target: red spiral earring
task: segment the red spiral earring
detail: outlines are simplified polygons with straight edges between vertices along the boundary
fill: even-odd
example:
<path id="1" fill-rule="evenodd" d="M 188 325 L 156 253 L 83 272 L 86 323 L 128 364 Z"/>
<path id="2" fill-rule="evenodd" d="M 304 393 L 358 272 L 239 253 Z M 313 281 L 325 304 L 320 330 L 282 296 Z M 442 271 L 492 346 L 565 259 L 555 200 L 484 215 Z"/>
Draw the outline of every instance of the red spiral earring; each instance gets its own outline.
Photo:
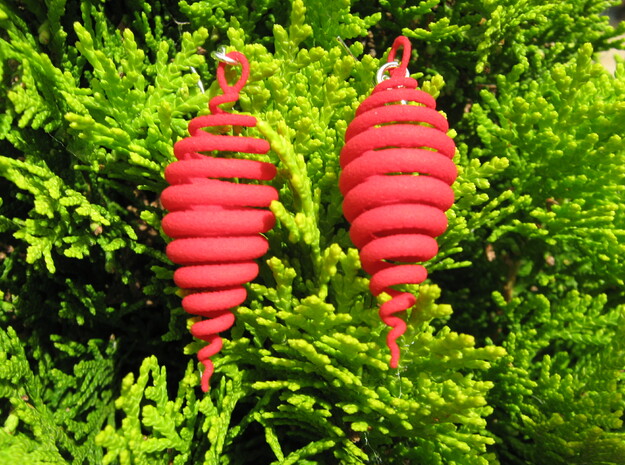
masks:
<path id="1" fill-rule="evenodd" d="M 357 109 L 355 118 L 349 125 L 345 135 L 346 143 L 340 154 L 341 173 L 338 186 L 344 196 L 343 211 L 346 218 L 351 224 L 350 239 L 359 250 L 363 269 L 371 275 L 370 290 L 375 297 L 385 291 L 392 298 L 382 305 L 379 312 L 381 319 L 392 328 L 387 337 L 387 344 L 391 353 L 390 367 L 398 367 L 400 353 L 396 340 L 406 331 L 406 323 L 396 315 L 415 305 L 416 299 L 411 293 L 394 290 L 393 286 L 404 284 L 419 284 L 427 278 L 426 268 L 414 262 L 424 262 L 434 257 L 439 250 L 435 238 L 447 229 L 447 219 L 444 212 L 452 206 L 455 197 L 451 187 L 457 175 L 457 170 L 452 160 L 455 153 L 455 144 L 447 134 L 449 127 L 446 119 L 436 111 L 435 99 L 425 92 L 417 89 L 417 81 L 409 77 L 407 66 L 411 53 L 411 44 L 406 37 L 400 36 L 394 42 L 386 64 L 378 71 L 378 83 L 371 94 Z M 398 48 L 404 48 L 401 63 L 394 61 Z M 390 77 L 384 81 L 384 73 L 388 70 Z"/>
<path id="2" fill-rule="evenodd" d="M 250 137 L 213 134 L 203 129 L 227 126 L 254 127 L 257 119 L 251 116 L 230 114 L 218 107 L 222 104 L 236 101 L 249 76 L 249 64 L 244 55 L 238 52 L 231 52 L 221 58 L 217 70 L 217 80 L 224 94 L 214 97 L 209 103 L 210 115 L 197 117 L 190 121 L 188 128 L 190 136 L 179 141 L 173 147 L 177 160 L 166 167 L 165 178 L 170 185 L 162 192 L 161 203 L 169 212 L 162 221 L 163 231 L 174 240 L 167 246 L 166 253 L 171 262 L 182 266 L 174 272 L 174 283 L 188 294 L 182 299 L 182 306 L 188 313 L 207 318 L 194 324 L 191 329 L 192 335 L 209 343 L 196 355 L 205 368 L 202 377 L 202 389 L 206 393 L 214 368 L 210 357 L 221 351 L 223 343 L 218 334 L 232 327 L 235 317 L 231 310 L 244 302 L 247 296 L 244 284 L 254 279 L 260 270 L 255 260 L 267 252 L 269 242 L 260 234 L 272 229 L 276 218 L 266 207 L 279 198 L 276 189 L 270 186 L 235 182 L 222 179 L 272 180 L 276 173 L 275 167 L 269 163 L 232 157 L 218 158 L 218 152 L 240 152 L 262 154 L 269 152 L 269 144 L 266 140 Z M 241 78 L 232 86 L 228 85 L 225 75 L 226 65 L 241 65 Z M 213 156 L 205 153 L 217 152 Z"/>

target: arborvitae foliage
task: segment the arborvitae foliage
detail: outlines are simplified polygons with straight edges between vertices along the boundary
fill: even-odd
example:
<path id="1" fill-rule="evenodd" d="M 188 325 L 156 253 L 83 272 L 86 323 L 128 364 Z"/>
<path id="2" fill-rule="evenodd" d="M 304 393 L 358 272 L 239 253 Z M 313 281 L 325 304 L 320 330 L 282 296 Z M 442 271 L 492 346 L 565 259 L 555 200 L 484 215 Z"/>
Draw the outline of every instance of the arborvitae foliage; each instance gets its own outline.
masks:
<path id="1" fill-rule="evenodd" d="M 413 0 L 115 1 L 0 1 L 0 408 L 0 463 L 49 464 L 554 464 L 625 464 L 624 400 L 625 256 L 625 65 L 619 63 L 613 76 L 593 61 L 595 52 L 622 45 L 602 13 L 611 1 Z M 220 91 L 214 82 L 215 63 L 208 54 L 221 45 L 246 53 L 252 74 L 234 111 L 255 115 L 260 123 L 250 134 L 270 140 L 272 150 L 260 159 L 277 164 L 280 201 L 271 205 L 279 223 L 268 235 L 271 247 L 219 355 L 209 394 L 201 395 L 195 353 L 201 346 L 186 330 L 190 323 L 171 280 L 174 267 L 165 257 L 158 196 L 165 185 L 162 174 L 191 117 L 207 113 L 207 101 Z M 347 124 L 373 85 L 373 77 L 393 39 L 401 33 L 411 38 L 415 52 L 409 68 L 448 116 L 458 146 L 456 199 L 427 283 L 411 288 L 419 297 L 403 337 L 400 369 L 389 370 L 385 332 L 342 216 L 337 162 Z M 349 44 L 350 54 L 339 45 L 337 35 Z"/>

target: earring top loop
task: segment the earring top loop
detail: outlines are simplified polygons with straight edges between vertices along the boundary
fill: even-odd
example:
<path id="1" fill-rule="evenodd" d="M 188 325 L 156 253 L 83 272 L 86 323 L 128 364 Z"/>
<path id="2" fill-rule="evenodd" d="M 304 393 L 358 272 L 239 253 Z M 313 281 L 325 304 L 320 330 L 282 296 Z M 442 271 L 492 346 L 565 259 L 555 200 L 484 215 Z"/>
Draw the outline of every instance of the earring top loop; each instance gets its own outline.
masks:
<path id="1" fill-rule="evenodd" d="M 396 56 L 398 49 L 403 48 L 402 56 L 401 60 L 395 70 L 391 72 L 391 77 L 394 77 L 396 75 L 400 76 L 406 73 L 408 64 L 410 60 L 411 54 L 411 44 L 408 38 L 404 36 L 400 36 L 395 39 L 388 57 L 387 62 L 396 62 Z"/>
<path id="2" fill-rule="evenodd" d="M 233 102 L 239 100 L 239 93 L 246 83 L 249 77 L 250 71 L 249 63 L 245 56 L 241 52 L 233 51 L 223 56 L 235 64 L 241 65 L 241 75 L 237 82 L 233 85 L 229 85 L 226 78 L 225 71 L 226 66 L 229 65 L 225 59 L 220 61 L 217 70 L 217 80 L 221 88 L 224 93 L 211 99 L 209 103 L 209 110 L 214 114 L 225 112 L 218 106 L 224 103 Z"/>

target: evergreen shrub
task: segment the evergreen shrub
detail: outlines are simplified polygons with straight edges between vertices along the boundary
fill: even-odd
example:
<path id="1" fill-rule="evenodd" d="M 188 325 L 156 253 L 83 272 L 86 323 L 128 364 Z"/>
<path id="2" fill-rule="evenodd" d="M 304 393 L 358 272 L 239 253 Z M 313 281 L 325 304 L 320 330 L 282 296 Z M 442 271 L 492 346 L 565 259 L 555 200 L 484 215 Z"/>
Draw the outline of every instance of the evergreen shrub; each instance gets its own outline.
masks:
<path id="1" fill-rule="evenodd" d="M 596 52 L 622 46 L 623 28 L 613 28 L 601 13 L 614 2 L 602 0 L 203 0 L 199 1 L 91 0 L 1 0 L 0 17 L 0 464 L 421 464 L 625 464 L 624 398 L 625 390 L 625 65 L 620 61 L 613 76 L 596 62 Z M 186 135 L 187 121 L 208 111 L 207 100 L 220 92 L 214 81 L 216 64 L 209 54 L 220 45 L 243 52 L 251 62 L 251 76 L 234 111 L 256 115 L 260 125 L 248 133 L 270 140 L 272 150 L 261 159 L 277 164 L 280 201 L 271 205 L 279 223 L 268 235 L 271 247 L 219 355 L 208 395 L 200 393 L 196 352 L 203 345 L 187 332 L 192 320 L 181 308 L 160 225 L 164 167 L 173 160 L 172 144 Z M 456 200 L 437 257 L 427 264 L 430 279 L 410 288 L 419 298 L 407 317 L 410 329 L 400 340 L 402 359 L 398 370 L 389 369 L 386 333 L 342 217 L 338 160 L 346 126 L 373 86 L 373 77 L 394 38 L 402 33 L 411 39 L 414 52 L 409 69 L 448 117 L 457 146 Z M 349 46 L 349 54 L 336 39 L 339 35 Z"/>

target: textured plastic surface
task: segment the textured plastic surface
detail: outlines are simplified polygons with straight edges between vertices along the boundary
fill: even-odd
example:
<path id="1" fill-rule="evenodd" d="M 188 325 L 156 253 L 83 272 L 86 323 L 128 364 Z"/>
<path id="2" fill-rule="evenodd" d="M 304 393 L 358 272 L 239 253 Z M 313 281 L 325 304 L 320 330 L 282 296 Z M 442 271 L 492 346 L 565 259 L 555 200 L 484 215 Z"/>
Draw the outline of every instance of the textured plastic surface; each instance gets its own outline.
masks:
<path id="1" fill-rule="evenodd" d="M 400 65 L 390 71 L 390 78 L 379 83 L 368 98 L 363 101 L 346 131 L 346 143 L 340 154 L 341 172 L 339 186 L 344 197 L 343 210 L 346 219 L 351 223 L 350 238 L 359 251 L 363 269 L 371 275 L 370 290 L 376 296 L 385 291 L 392 298 L 382 305 L 379 312 L 382 320 L 392 328 L 387 337 L 387 344 L 391 353 L 390 367 L 397 368 L 400 356 L 397 340 L 406 330 L 406 323 L 397 315 L 413 306 L 417 300 L 411 293 L 398 291 L 392 287 L 403 284 L 419 284 L 427 278 L 427 270 L 418 262 L 427 262 L 439 252 L 436 238 L 448 228 L 445 211 L 453 205 L 454 195 L 451 186 L 456 178 L 457 170 L 452 160 L 455 153 L 455 144 L 447 134 L 448 122 L 437 110 L 433 96 L 417 89 L 417 80 L 404 77 L 410 56 L 410 42 L 404 36 L 396 38 L 387 62 L 394 61 L 398 50 L 404 48 Z"/>
<path id="2" fill-rule="evenodd" d="M 177 160 L 166 167 L 165 178 L 170 185 L 162 193 L 161 202 L 169 212 L 162 221 L 163 231 L 174 240 L 167 246 L 166 253 L 171 261 L 182 266 L 173 273 L 176 285 L 187 292 L 181 303 L 186 312 L 205 318 L 192 326 L 191 334 L 209 343 L 198 352 L 198 358 L 205 368 L 202 377 L 202 388 L 206 393 L 214 367 L 210 358 L 221 350 L 223 343 L 218 334 L 231 328 L 235 320 L 232 309 L 242 304 L 247 296 L 245 285 L 257 276 L 259 269 L 255 260 L 267 252 L 268 242 L 261 234 L 271 229 L 275 222 L 274 214 L 267 208 L 273 200 L 278 200 L 278 193 L 273 187 L 259 184 L 246 184 L 244 180 L 270 180 L 277 174 L 273 164 L 236 158 L 236 154 L 223 153 L 228 152 L 263 154 L 269 150 L 269 143 L 263 139 L 208 133 L 204 128 L 218 128 L 212 132 L 222 132 L 225 126 L 254 127 L 257 120 L 251 116 L 228 114 L 218 106 L 224 103 L 236 101 L 249 75 L 249 64 L 243 55 L 233 51 L 227 55 L 241 65 L 241 77 L 233 86 L 229 86 L 225 77 L 226 63 L 220 63 L 217 70 L 217 79 L 224 93 L 210 100 L 209 107 L 212 114 L 195 118 L 189 124 L 189 136 L 173 145 Z"/>

